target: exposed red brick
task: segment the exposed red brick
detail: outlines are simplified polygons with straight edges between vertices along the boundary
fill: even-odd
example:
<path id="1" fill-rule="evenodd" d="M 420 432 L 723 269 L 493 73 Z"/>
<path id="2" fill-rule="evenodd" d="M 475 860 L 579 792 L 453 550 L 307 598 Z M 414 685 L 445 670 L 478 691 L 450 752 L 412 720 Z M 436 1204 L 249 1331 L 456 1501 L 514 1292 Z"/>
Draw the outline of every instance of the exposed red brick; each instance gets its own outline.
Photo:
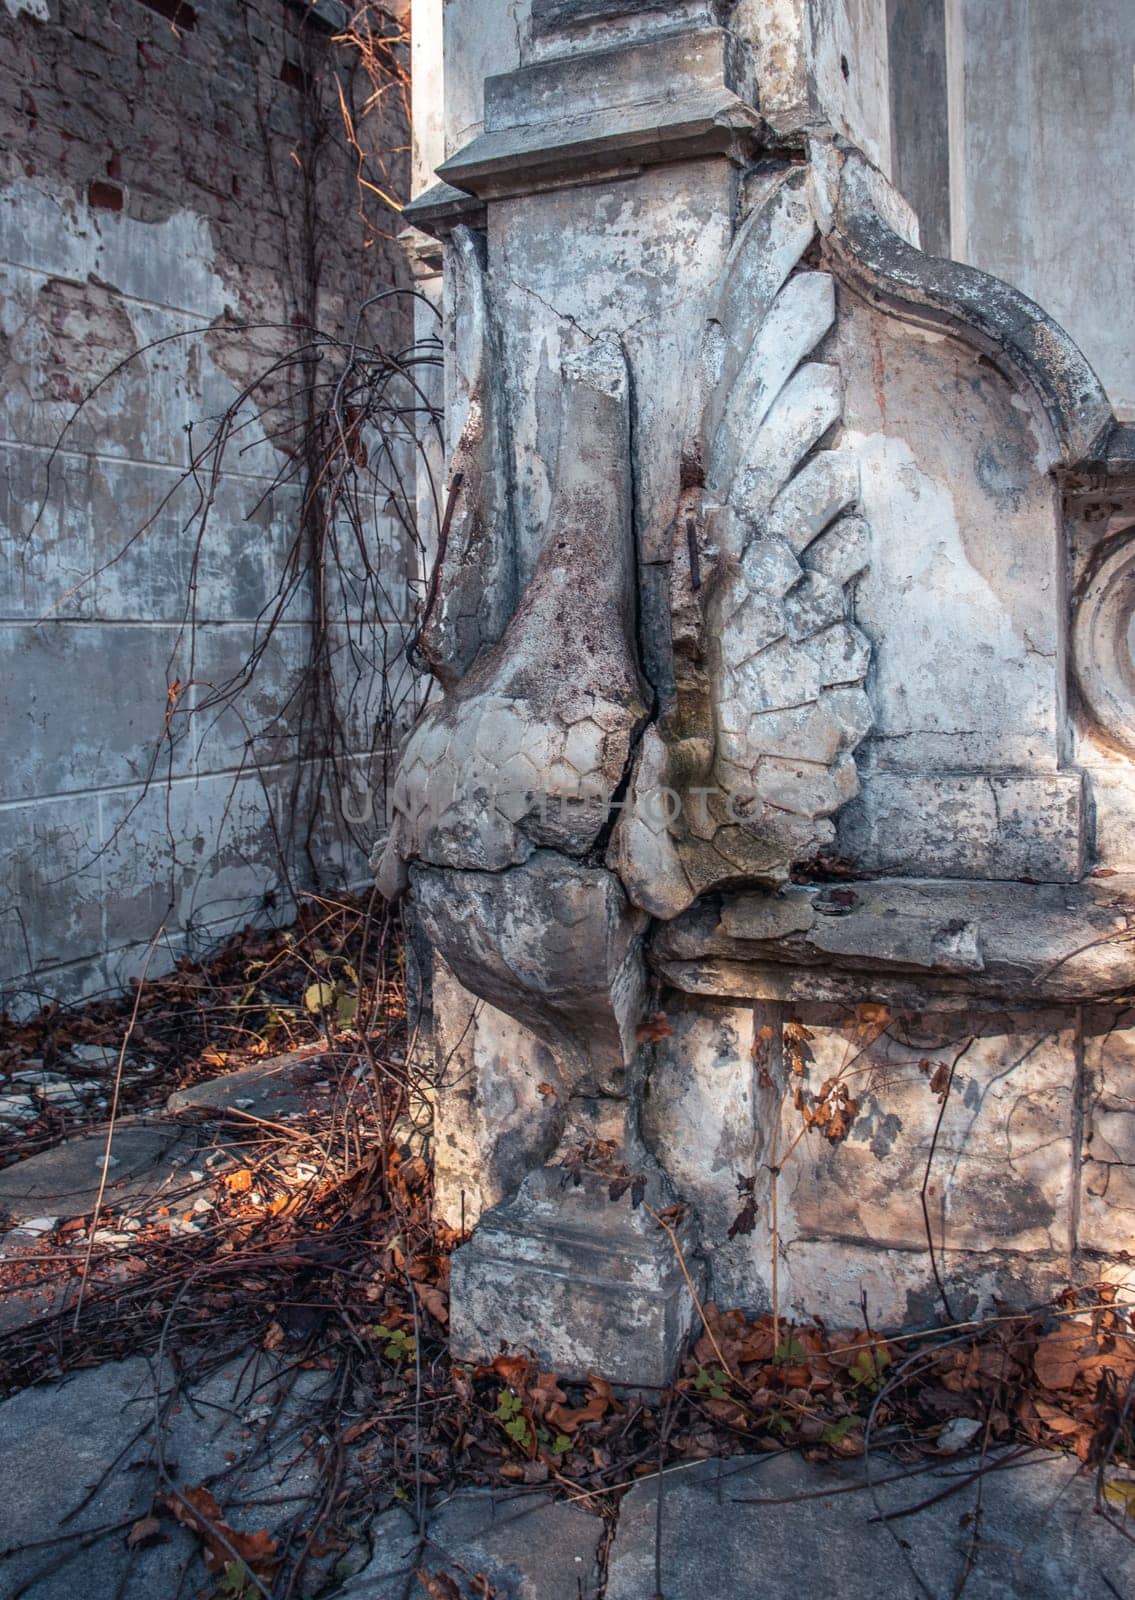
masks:
<path id="1" fill-rule="evenodd" d="M 88 202 L 94 208 L 115 211 L 122 211 L 124 203 L 124 192 L 118 185 L 100 180 L 93 180 L 88 187 Z"/>

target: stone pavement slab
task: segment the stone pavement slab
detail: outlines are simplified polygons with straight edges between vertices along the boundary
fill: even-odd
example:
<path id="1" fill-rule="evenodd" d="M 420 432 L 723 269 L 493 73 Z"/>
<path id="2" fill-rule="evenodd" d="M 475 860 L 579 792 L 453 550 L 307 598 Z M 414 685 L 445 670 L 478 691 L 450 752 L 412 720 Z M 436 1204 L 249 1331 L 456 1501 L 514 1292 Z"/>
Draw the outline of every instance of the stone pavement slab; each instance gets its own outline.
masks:
<path id="1" fill-rule="evenodd" d="M 981 1481 L 980 1515 L 974 1517 L 978 1493 L 972 1484 L 938 1503 L 887 1524 L 880 1523 L 859 1462 L 815 1466 L 792 1454 L 710 1461 L 664 1475 L 660 1575 L 663 1600 L 807 1600 L 827 1595 L 852 1600 L 952 1600 L 969 1559 L 973 1562 L 963 1589 L 965 1600 L 1107 1600 L 1135 1595 L 1135 1545 L 1094 1510 L 1094 1479 L 1073 1459 L 1039 1451 L 1025 1463 L 985 1474 Z M 656 1594 L 656 1481 L 638 1483 L 622 1501 L 604 1600 L 646 1600 Z M 915 1505 L 972 1475 L 977 1461 L 971 1456 L 877 1489 L 880 1505 L 888 1513 Z M 878 1451 L 871 1473 L 878 1480 L 903 1469 Z"/>
<path id="2" fill-rule="evenodd" d="M 155 1485 L 155 1382 L 153 1366 L 142 1357 L 81 1372 L 61 1383 L 24 1390 L 0 1406 L 0 1597 L 18 1593 L 27 1600 L 111 1600 L 164 1600 L 198 1594 L 207 1577 L 195 1537 L 163 1515 L 160 1542 L 131 1551 L 124 1544 L 131 1525 L 150 1512 Z M 316 1467 L 300 1440 L 329 1375 L 317 1371 L 291 1375 L 272 1357 L 246 1350 L 177 1398 L 165 1430 L 164 1456 L 181 1489 L 207 1483 L 237 1529 L 284 1527 L 316 1484 Z"/>
<path id="3" fill-rule="evenodd" d="M 52 1148 L 0 1171 L 0 1212 L 7 1212 L 16 1223 L 41 1216 L 63 1220 L 87 1214 L 97 1201 L 105 1154 L 106 1128 L 101 1126 L 74 1136 Z M 185 1186 L 186 1170 L 199 1143 L 196 1134 L 174 1123 L 144 1118 L 121 1118 L 116 1125 L 103 1204 L 115 1208 Z"/>
<path id="4" fill-rule="evenodd" d="M 167 1109 L 174 1114 L 192 1110 L 215 1115 L 228 1113 L 270 1121 L 292 1120 L 311 1106 L 315 1085 L 327 1079 L 329 1070 L 322 1052 L 306 1050 L 266 1059 L 252 1066 L 220 1075 L 175 1091 L 167 1100 Z"/>
<path id="5" fill-rule="evenodd" d="M 442 1572 L 464 1586 L 461 1592 L 476 1593 L 469 1585 L 478 1573 L 489 1579 L 496 1600 L 595 1600 L 597 1589 L 597 1550 L 604 1529 L 601 1520 L 575 1506 L 542 1493 L 510 1495 L 474 1490 L 457 1494 L 429 1511 L 425 1548 L 420 1548 L 414 1516 L 400 1508 L 386 1513 L 371 1524 L 371 1560 L 341 1592 L 340 1600 L 424 1600 L 424 1591 L 412 1574 L 420 1567 L 432 1577 Z"/>
<path id="6" fill-rule="evenodd" d="M 28 1600 L 74 1600 L 78 1594 L 94 1597 L 121 1595 L 122 1600 L 152 1600 L 159 1595 L 174 1595 L 190 1570 L 199 1586 L 205 1574 L 195 1555 L 197 1541 L 185 1530 L 170 1526 L 166 1540 L 145 1550 L 128 1551 L 124 1543 L 131 1524 L 148 1513 L 154 1482 L 153 1473 L 131 1470 L 132 1462 L 147 1454 L 146 1438 L 153 1433 L 152 1381 L 148 1362 L 138 1357 L 85 1372 L 62 1384 L 27 1389 L 0 1406 L 0 1503 L 3 1509 L 3 1555 L 0 1559 L 0 1595 L 10 1596 L 24 1585 Z M 98 1529 L 110 1530 L 86 1543 L 86 1537 Z"/>

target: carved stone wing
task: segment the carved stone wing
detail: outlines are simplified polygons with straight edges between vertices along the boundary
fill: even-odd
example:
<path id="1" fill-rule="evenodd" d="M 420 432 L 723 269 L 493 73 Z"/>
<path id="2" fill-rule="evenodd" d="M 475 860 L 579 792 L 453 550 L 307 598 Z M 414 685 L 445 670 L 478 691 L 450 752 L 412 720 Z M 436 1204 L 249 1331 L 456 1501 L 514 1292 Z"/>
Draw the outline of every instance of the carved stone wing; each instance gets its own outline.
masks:
<path id="1" fill-rule="evenodd" d="M 805 174 L 793 170 L 772 181 L 737 236 L 706 338 L 705 400 L 697 436 L 688 454 L 670 567 L 675 693 L 644 737 L 609 859 L 635 905 L 669 919 L 714 885 L 731 880 L 785 881 L 794 865 L 820 854 L 835 836 L 831 816 L 858 791 L 853 751 L 871 726 L 871 712 L 863 686 L 871 651 L 851 619 L 850 587 L 867 562 L 867 529 L 855 510 L 860 484 L 855 452 L 831 442 L 842 416 L 840 373 L 816 355 L 835 318 L 835 285 L 830 275 L 805 265 L 816 230 Z"/>

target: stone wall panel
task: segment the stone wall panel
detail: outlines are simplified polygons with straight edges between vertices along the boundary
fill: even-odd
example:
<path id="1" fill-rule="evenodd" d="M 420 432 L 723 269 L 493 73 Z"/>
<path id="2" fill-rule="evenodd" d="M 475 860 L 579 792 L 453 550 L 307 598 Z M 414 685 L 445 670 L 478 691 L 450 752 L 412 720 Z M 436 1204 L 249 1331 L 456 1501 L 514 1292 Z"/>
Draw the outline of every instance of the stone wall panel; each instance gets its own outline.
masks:
<path id="1" fill-rule="evenodd" d="M 202 703 L 256 645 L 298 527 L 296 484 L 266 493 L 280 471 L 295 479 L 295 463 L 263 431 L 280 427 L 288 377 L 251 397 L 219 480 L 178 486 L 178 478 L 241 389 L 277 356 L 313 304 L 325 333 L 347 333 L 365 296 L 404 278 L 392 226 L 369 239 L 361 217 L 356 158 L 341 138 L 334 73 L 353 104 L 369 89 L 352 59 L 320 25 L 278 0 L 225 0 L 197 8 L 193 27 L 176 27 L 146 4 L 52 0 L 36 7 L 0 7 L 0 379 L 6 399 L 0 454 L 0 625 L 9 663 L 3 686 L 10 743 L 5 769 L 13 892 L 0 911 L 6 942 L 1 977 L 16 990 L 59 982 L 71 996 L 130 972 L 133 941 L 148 941 L 173 896 L 162 961 L 247 915 L 286 915 L 287 897 L 277 895 L 277 841 L 311 770 L 291 695 L 306 655 L 312 594 L 301 581 L 242 713 L 204 719 L 155 772 L 174 777 L 167 803 L 145 788 L 172 683 L 200 682 L 179 696 L 179 713 Z M 389 575 L 388 603 L 336 591 L 330 602 L 372 626 L 409 614 L 412 555 L 388 508 L 378 507 L 373 529 Z M 390 152 L 395 189 L 406 132 L 393 94 L 365 132 Z M 315 171 L 318 283 L 310 282 L 303 238 L 306 164 Z M 353 701 L 351 737 L 360 753 L 374 748 L 377 710 L 368 692 Z M 409 311 L 389 302 L 371 329 L 398 350 L 410 344 Z M 358 883 L 366 867 L 340 827 L 327 872 Z M 195 657 L 184 629 L 193 581 L 201 631 Z M 208 526 L 194 567 L 198 503 L 211 497 Z M 252 759 L 264 765 L 271 806 L 257 777 L 236 778 Z M 30 971 L 18 916 L 35 924 Z M 381 677 L 382 662 L 357 662 L 362 677 Z M 84 910 L 89 885 L 102 896 L 102 911 Z M 319 156 L 312 157 L 314 120 L 323 121 Z"/>

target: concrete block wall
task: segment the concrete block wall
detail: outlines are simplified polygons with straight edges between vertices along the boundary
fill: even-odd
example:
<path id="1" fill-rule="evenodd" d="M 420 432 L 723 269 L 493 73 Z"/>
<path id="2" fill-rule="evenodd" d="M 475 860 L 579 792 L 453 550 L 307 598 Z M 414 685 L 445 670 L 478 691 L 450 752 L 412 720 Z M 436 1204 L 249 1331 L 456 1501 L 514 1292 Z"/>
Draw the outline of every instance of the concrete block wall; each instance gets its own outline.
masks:
<path id="1" fill-rule="evenodd" d="M 253 395 L 219 480 L 184 478 L 187 462 L 249 378 L 296 338 L 290 329 L 313 313 L 322 332 L 346 335 L 363 298 L 402 279 L 393 213 L 363 222 L 355 154 L 344 140 L 334 79 L 357 107 L 370 89 L 350 52 L 291 0 L 8 0 L 0 9 L 0 575 L 0 856 L 7 868 L 0 898 L 0 984 L 6 1003 L 24 1009 L 48 996 L 74 997 L 124 982 L 163 922 L 159 967 L 249 918 L 286 916 L 293 888 L 310 880 L 293 796 L 319 754 L 300 725 L 293 695 L 311 648 L 310 591 L 300 583 L 237 709 L 198 712 L 258 643 L 297 529 L 300 494 L 294 459 L 265 437 L 287 421 L 285 382 Z M 399 521 L 379 497 L 369 519 L 388 617 L 363 596 L 339 595 L 335 667 L 352 699 L 351 734 L 362 784 L 375 778 L 372 751 L 382 696 L 368 671 L 375 625 L 398 629 L 409 608 L 413 555 Z M 321 824 L 321 865 L 328 877 L 360 880 L 366 865 L 333 821 Z M 392 183 L 400 184 L 407 133 L 398 99 L 363 126 L 391 156 Z M 372 320 L 369 336 L 397 349 L 409 344 L 411 313 L 396 299 Z M 160 737 L 171 698 L 180 738 Z M 209 501 L 208 527 L 198 548 L 202 499 Z"/>

